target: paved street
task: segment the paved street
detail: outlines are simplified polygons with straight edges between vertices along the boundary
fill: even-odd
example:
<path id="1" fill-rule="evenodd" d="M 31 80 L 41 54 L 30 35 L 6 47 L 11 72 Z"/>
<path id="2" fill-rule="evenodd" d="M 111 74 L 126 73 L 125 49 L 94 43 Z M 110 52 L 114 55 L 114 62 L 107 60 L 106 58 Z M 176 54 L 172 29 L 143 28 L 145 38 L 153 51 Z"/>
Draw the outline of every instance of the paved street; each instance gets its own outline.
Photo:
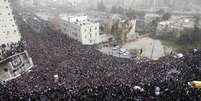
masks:
<path id="1" fill-rule="evenodd" d="M 142 49 L 143 51 L 142 55 L 143 53 L 143 57 L 144 56 L 155 60 L 163 56 L 164 56 L 164 50 L 163 46 L 159 40 L 154 40 L 148 37 L 144 38 L 143 38 L 137 41 L 128 43 L 123 46 L 123 48 L 130 50 L 133 49 L 140 49 L 138 50 Z"/>

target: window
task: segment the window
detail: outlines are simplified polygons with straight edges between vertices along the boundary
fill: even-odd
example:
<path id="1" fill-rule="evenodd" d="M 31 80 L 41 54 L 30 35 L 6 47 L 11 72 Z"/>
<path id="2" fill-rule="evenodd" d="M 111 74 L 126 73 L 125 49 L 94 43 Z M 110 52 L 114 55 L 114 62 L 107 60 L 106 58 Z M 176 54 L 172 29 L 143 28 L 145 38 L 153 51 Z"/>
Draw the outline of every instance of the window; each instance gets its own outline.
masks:
<path id="1" fill-rule="evenodd" d="M 89 40 L 89 43 L 92 43 L 92 40 Z"/>
<path id="2" fill-rule="evenodd" d="M 20 57 L 18 56 L 17 56 L 13 58 L 11 64 L 13 67 L 13 69 L 15 69 L 21 65 L 22 63 L 22 61 Z"/>
<path id="3" fill-rule="evenodd" d="M 103 35 L 105 33 L 101 32 L 100 31 L 100 35 Z"/>
<path id="4" fill-rule="evenodd" d="M 7 72 L 8 72 L 8 68 L 4 68 L 4 71 Z"/>
<path id="5" fill-rule="evenodd" d="M 90 37 L 91 39 L 92 35 L 90 32 Z"/>
<path id="6" fill-rule="evenodd" d="M 77 37 L 78 37 L 78 34 L 74 32 L 72 34 Z"/>

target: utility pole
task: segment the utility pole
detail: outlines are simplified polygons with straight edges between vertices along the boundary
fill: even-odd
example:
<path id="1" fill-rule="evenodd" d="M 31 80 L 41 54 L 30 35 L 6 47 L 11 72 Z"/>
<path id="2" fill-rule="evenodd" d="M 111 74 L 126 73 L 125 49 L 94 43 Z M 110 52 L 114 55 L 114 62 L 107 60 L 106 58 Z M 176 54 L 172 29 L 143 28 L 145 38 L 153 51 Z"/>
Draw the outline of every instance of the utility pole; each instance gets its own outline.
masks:
<path id="1" fill-rule="evenodd" d="M 152 42 L 152 49 L 150 58 L 152 59 L 153 57 L 154 48 L 155 48 L 154 42 Z"/>

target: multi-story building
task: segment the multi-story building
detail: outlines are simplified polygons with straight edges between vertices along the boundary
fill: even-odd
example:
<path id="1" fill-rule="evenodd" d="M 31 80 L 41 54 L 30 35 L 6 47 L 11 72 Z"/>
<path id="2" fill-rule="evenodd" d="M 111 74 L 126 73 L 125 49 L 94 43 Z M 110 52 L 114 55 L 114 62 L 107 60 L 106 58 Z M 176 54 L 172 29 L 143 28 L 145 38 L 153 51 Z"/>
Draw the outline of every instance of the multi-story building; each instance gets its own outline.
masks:
<path id="1" fill-rule="evenodd" d="M 160 35 L 159 36 L 164 34 L 168 34 L 168 32 L 174 32 L 172 31 L 177 32 L 177 31 L 179 32 L 184 30 L 185 29 L 189 29 L 194 28 L 195 23 L 195 19 L 192 17 L 171 17 L 173 18 L 167 21 L 165 21 L 159 22 L 157 26 L 157 30 L 156 35 Z M 179 37 L 180 35 L 181 34 L 177 33 L 176 37 Z"/>
<path id="2" fill-rule="evenodd" d="M 20 35 L 16 25 L 15 22 L 14 18 L 13 17 L 12 11 L 9 5 L 8 0 L 0 0 L 1 5 L 0 6 L 0 38 L 1 36 L 0 41 L 1 46 L 2 44 L 6 44 L 10 42 L 14 42 L 13 43 L 20 41 L 21 37 L 21 35 Z"/>
<path id="3" fill-rule="evenodd" d="M 5 81 L 12 79 L 18 76 L 26 71 L 33 66 L 32 60 L 31 59 L 28 54 L 25 50 L 25 44 L 23 40 L 22 42 L 22 37 L 15 22 L 14 16 L 12 12 L 12 9 L 8 0 L 0 0 L 0 41 L 0 80 Z"/>
<path id="4" fill-rule="evenodd" d="M 100 38 L 99 35 L 99 23 L 93 22 L 89 20 L 87 16 L 64 16 L 60 18 L 62 19 L 61 23 L 60 28 L 61 26 L 61 31 L 65 34 L 74 39 L 79 41 L 83 44 L 86 45 L 90 45 L 97 44 L 101 42 L 99 38 Z"/>

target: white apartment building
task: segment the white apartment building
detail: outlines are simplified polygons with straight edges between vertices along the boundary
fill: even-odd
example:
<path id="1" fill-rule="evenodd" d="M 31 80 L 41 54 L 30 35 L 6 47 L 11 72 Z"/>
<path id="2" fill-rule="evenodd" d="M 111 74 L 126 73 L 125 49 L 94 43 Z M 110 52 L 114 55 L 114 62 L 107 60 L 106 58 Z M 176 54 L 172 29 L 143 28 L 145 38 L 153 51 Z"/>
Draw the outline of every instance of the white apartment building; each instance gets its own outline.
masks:
<path id="1" fill-rule="evenodd" d="M 87 16 L 62 16 L 61 19 L 62 19 L 61 23 L 60 27 L 61 25 L 61 31 L 65 34 L 76 40 L 80 41 L 83 45 L 90 45 L 97 44 L 101 42 L 99 33 L 99 23 L 96 23 L 89 20 Z"/>
<path id="2" fill-rule="evenodd" d="M 20 41 L 21 37 L 21 36 L 15 23 L 14 17 L 12 13 L 12 9 L 10 7 L 10 2 L 9 4 L 8 0 L 0 0 L 0 45 L 10 43 L 14 43 Z"/>
<path id="3" fill-rule="evenodd" d="M 12 12 L 12 9 L 8 0 L 0 0 L 0 81 L 7 81 L 15 78 L 19 76 L 24 73 L 33 66 L 32 60 L 24 49 L 23 41 L 21 39 L 21 35 L 15 22 L 14 16 Z"/>

